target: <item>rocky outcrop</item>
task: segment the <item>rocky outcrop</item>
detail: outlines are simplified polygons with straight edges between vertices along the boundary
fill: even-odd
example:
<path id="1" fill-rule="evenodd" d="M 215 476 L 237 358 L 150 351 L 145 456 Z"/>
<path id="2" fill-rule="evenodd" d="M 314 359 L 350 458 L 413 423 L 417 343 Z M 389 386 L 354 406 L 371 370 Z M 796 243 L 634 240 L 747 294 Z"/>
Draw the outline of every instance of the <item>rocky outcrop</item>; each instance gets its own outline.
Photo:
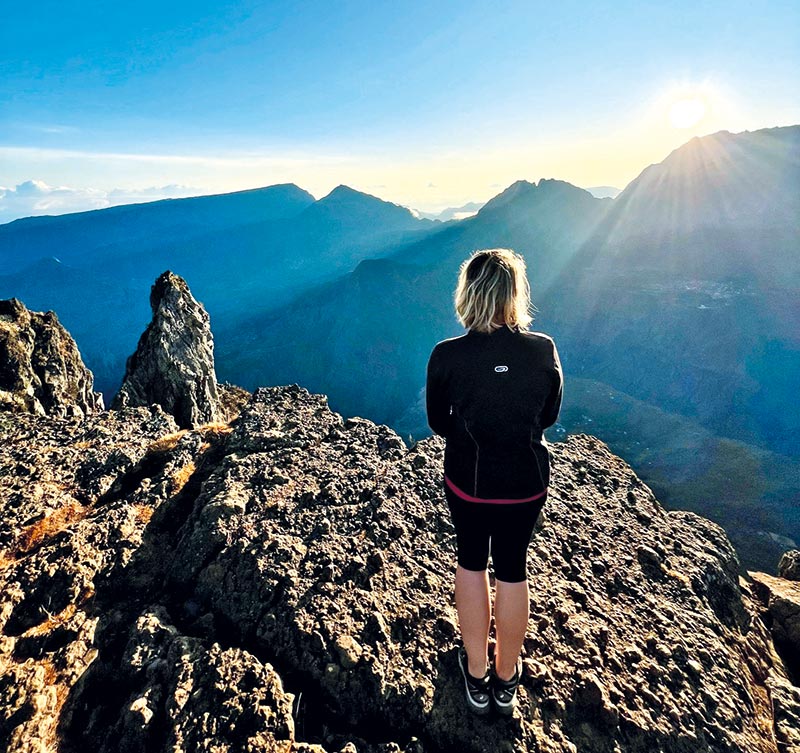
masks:
<path id="1" fill-rule="evenodd" d="M 40 312 L 31 311 L 17 298 L 0 300 L 0 411 L 26 412 L 57 417 L 79 418 L 104 408 L 102 394 L 93 390 L 93 375 L 83 362 L 75 341 L 59 321 L 54 311 Z"/>
<path id="2" fill-rule="evenodd" d="M 760 617 L 759 622 L 768 628 L 774 641 L 774 649 L 780 657 L 787 672 L 781 676 L 772 675 L 770 685 L 771 697 L 774 709 L 781 751 L 800 751 L 800 582 L 759 572 L 747 573 L 747 584 L 742 585 L 752 597 L 753 608 Z M 779 573 L 787 572 L 786 564 L 793 562 L 795 551 L 783 556 L 779 565 Z"/>
<path id="3" fill-rule="evenodd" d="M 783 657 L 798 682 L 800 682 L 800 583 L 764 573 L 751 571 L 748 574 L 752 582 L 752 591 L 765 610 L 765 622 L 770 628 L 775 641 L 776 648 Z"/>
<path id="4" fill-rule="evenodd" d="M 194 299 L 185 281 L 170 271 L 165 271 L 155 282 L 151 289 L 150 303 L 153 314 L 152 320 L 140 337 L 136 350 L 127 360 L 124 380 L 111 405 L 113 409 L 157 404 L 174 417 L 180 427 L 189 428 L 216 421 L 221 414 L 214 364 L 213 341 L 208 314 L 200 303 Z"/>
<path id="5" fill-rule="evenodd" d="M 325 398 L 293 385 L 257 389 L 234 421 L 181 430 L 157 405 L 91 415 L 79 424 L 38 416 L 0 420 L 0 491 L 0 744 L 12 751 L 292 751 L 297 752 L 528 751 L 598 753 L 724 751 L 776 753 L 797 744 L 800 697 L 773 643 L 759 603 L 722 528 L 690 512 L 666 512 L 626 464 L 593 436 L 578 435 L 553 445 L 552 491 L 530 549 L 531 620 L 525 642 L 520 708 L 511 719 L 477 720 L 466 711 L 456 661 L 458 626 L 453 600 L 454 536 L 441 486 L 443 443 L 437 436 L 408 447 L 390 428 L 331 412 Z"/>
<path id="6" fill-rule="evenodd" d="M 786 552 L 782 555 L 778 565 L 778 573 L 780 577 L 790 580 L 800 581 L 800 550 L 795 549 Z"/>

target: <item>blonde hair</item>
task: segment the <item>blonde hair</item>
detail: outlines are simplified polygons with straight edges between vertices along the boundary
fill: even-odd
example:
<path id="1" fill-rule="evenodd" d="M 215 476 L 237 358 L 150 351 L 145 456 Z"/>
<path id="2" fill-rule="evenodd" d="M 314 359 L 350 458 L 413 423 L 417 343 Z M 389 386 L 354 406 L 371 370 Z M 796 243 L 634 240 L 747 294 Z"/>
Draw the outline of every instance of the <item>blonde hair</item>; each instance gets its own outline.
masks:
<path id="1" fill-rule="evenodd" d="M 530 286 L 527 278 L 524 258 L 510 249 L 497 248 L 476 251 L 461 264 L 455 296 L 455 308 L 457 317 L 464 327 L 482 332 L 491 332 L 503 326 L 525 330 L 532 321 L 530 294 Z"/>

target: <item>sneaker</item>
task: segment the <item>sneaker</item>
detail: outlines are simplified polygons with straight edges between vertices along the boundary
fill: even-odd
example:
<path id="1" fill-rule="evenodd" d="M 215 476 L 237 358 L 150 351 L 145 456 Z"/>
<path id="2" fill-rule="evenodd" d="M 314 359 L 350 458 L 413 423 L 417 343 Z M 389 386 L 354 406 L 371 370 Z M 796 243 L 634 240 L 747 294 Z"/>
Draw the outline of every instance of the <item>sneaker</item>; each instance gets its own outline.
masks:
<path id="1" fill-rule="evenodd" d="M 511 715 L 517 703 L 517 690 L 521 677 L 521 658 L 518 658 L 514 675 L 510 680 L 502 680 L 497 676 L 493 661 L 491 669 L 491 685 L 492 697 L 498 712 L 504 715 Z"/>
<path id="2" fill-rule="evenodd" d="M 465 648 L 461 646 L 458 651 L 458 662 L 465 684 L 467 704 L 469 709 L 474 713 L 481 715 L 488 713 L 490 709 L 490 687 L 491 679 L 489 670 L 482 678 L 476 678 L 471 675 L 468 670 L 468 660 Z"/>

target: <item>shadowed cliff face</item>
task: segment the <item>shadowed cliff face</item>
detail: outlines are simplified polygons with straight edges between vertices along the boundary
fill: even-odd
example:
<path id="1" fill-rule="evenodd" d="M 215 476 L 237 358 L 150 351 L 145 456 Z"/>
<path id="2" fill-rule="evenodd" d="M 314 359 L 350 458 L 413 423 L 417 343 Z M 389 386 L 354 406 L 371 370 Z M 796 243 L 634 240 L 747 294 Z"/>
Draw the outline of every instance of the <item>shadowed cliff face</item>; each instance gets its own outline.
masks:
<path id="1" fill-rule="evenodd" d="M 183 430 L 157 406 L 105 411 L 77 420 L 0 412 L 0 743 L 13 752 L 53 748 L 62 751 L 609 751 L 775 751 L 799 744 L 800 701 L 734 551 L 720 527 L 690 512 L 666 512 L 626 464 L 596 438 L 581 434 L 553 446 L 553 485 L 530 549 L 531 612 L 518 710 L 512 719 L 475 720 L 466 710 L 456 663 L 458 628 L 452 593 L 456 543 L 442 491 L 443 442 L 436 436 L 408 448 L 390 428 L 357 418 L 345 419 L 328 408 L 326 398 L 293 385 L 257 389 L 235 420 Z"/>

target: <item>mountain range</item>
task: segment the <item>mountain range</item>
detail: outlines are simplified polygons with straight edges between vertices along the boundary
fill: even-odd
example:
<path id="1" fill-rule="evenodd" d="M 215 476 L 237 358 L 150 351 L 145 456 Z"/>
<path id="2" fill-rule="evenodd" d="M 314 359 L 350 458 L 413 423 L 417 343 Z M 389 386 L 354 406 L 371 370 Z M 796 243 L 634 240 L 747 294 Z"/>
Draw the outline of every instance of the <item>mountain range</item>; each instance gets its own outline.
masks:
<path id="1" fill-rule="evenodd" d="M 409 210 L 341 186 L 320 200 L 290 183 L 223 195 L 166 200 L 53 217 L 32 217 L 0 225 L 0 288 L 37 308 L 57 310 L 62 321 L 85 344 L 83 354 L 92 367 L 100 391 L 108 398 L 116 391 L 127 355 L 136 347 L 136 333 L 148 319 L 147 292 L 153 279 L 168 266 L 188 278 L 217 323 L 234 325 L 246 314 L 288 302 L 298 292 L 347 272 L 367 254 L 383 254 L 441 224 L 415 218 Z"/>
<path id="2" fill-rule="evenodd" d="M 800 375 L 800 191 L 800 126 L 695 138 L 643 172 L 615 199 L 601 198 L 561 180 L 517 181 L 464 220 L 442 222 L 418 217 L 405 208 L 341 186 L 319 201 L 294 185 L 17 221 L 0 226 L 0 297 L 16 296 L 32 309 L 54 309 L 75 338 L 107 401 L 118 386 L 125 362 L 149 316 L 143 290 L 167 266 L 185 278 L 212 316 L 220 377 L 253 390 L 257 385 L 297 383 L 326 395 L 341 414 L 366 416 L 416 440 L 429 434 L 423 410 L 424 368 L 433 343 L 462 332 L 451 305 L 459 263 L 477 248 L 506 246 L 525 255 L 537 314 L 534 325 L 557 338 L 567 381 L 562 419 L 553 438 L 589 429 L 625 457 L 668 505 L 701 511 L 726 526 L 748 565 L 763 568 L 800 537 L 800 416 L 791 409 Z"/>

